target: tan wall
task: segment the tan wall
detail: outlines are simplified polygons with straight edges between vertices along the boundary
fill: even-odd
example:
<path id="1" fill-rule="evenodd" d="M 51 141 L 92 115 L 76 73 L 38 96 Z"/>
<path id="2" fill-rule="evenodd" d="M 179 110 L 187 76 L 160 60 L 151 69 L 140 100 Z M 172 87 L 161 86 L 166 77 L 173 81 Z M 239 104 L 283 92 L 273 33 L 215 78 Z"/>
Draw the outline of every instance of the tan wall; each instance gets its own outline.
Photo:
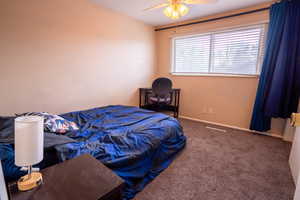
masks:
<path id="1" fill-rule="evenodd" d="M 130 18 L 93 4 L 88 0 L 55 0 L 47 1 L 29 0 L 25 1 L 11 0 L 2 0 L 0 4 L 0 101 L 0 115 L 4 115 L 29 111 L 45 111 L 59 113 L 111 104 L 120 104 L 137 105 L 137 87 L 149 86 L 156 69 L 154 64 L 158 65 L 157 76 L 168 76 L 172 78 L 176 87 L 182 88 L 181 115 L 240 127 L 248 129 L 257 86 L 258 78 L 214 77 L 196 77 L 170 76 L 170 40 L 172 36 L 212 31 L 229 27 L 242 26 L 268 20 L 268 13 L 265 12 L 182 28 L 154 33 L 152 28 Z M 281 133 L 283 128 L 283 121 L 276 121 L 273 125 L 273 133 Z M 155 63 L 155 36 L 157 48 L 157 63 Z M 212 108 L 213 114 L 206 114 L 204 109 Z"/>
<path id="2" fill-rule="evenodd" d="M 263 12 L 236 17 L 226 19 L 218 21 L 183 27 L 179 28 L 156 32 L 157 56 L 158 76 L 164 76 L 169 77 L 173 80 L 174 86 L 182 89 L 182 97 L 180 113 L 183 116 L 234 126 L 248 129 L 249 127 L 258 81 L 258 77 L 220 77 L 194 76 L 175 76 L 170 74 L 171 66 L 171 40 L 173 36 L 186 35 L 196 33 L 201 33 L 235 27 L 250 25 L 268 21 L 268 11 Z M 271 132 L 275 134 L 281 134 L 284 126 L 284 120 L 275 120 L 273 124 L 273 128 Z M 235 13 L 236 11 L 231 12 L 218 15 L 219 16 Z M 209 108 L 212 113 L 208 114 Z M 243 9 L 244 11 L 249 9 Z"/>
<path id="3" fill-rule="evenodd" d="M 0 115 L 4 115 L 29 111 L 45 111 L 59 113 L 111 104 L 120 104 L 137 105 L 137 88 L 149 85 L 154 73 L 155 57 L 155 36 L 153 28 L 130 18 L 93 4 L 88 0 L 51 0 L 47 1 L 31 0 L 22 1 L 16 0 L 1 0 L 0 5 L 0 106 Z"/>

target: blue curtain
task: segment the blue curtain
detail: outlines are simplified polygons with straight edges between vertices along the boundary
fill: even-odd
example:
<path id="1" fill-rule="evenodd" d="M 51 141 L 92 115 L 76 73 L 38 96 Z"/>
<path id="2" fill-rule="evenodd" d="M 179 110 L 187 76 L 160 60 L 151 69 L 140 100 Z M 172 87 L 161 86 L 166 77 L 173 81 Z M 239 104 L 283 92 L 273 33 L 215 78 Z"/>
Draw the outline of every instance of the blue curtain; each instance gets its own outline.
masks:
<path id="1" fill-rule="evenodd" d="M 300 89 L 300 0 L 285 0 L 283 1 L 272 5 L 270 11 L 270 18 L 269 29 L 267 37 L 265 55 L 256 96 L 250 128 L 251 130 L 262 131 L 266 131 L 270 130 L 272 117 L 277 117 L 286 118 L 290 116 L 292 112 L 296 112 L 298 104 Z"/>

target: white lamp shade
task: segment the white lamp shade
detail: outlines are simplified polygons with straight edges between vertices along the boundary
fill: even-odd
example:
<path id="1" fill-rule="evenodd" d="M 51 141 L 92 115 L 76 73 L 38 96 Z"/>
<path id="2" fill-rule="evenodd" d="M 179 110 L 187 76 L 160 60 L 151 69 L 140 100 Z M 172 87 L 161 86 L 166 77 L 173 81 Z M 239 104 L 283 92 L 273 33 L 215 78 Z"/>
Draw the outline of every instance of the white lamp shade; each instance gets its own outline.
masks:
<path id="1" fill-rule="evenodd" d="M 44 127 L 43 123 L 44 121 L 43 117 L 35 116 L 22 116 L 24 117 L 19 117 L 15 119 L 15 164 L 20 167 L 24 166 L 28 166 L 37 164 L 43 160 L 44 135 Z"/>

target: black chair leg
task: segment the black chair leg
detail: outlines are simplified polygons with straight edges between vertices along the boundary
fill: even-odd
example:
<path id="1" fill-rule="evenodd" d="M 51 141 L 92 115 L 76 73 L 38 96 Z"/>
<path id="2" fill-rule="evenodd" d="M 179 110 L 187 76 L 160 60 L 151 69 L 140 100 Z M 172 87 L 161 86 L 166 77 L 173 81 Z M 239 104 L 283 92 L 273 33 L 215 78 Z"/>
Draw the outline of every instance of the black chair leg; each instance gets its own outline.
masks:
<path id="1" fill-rule="evenodd" d="M 174 118 L 178 118 L 178 114 L 179 115 L 177 108 L 174 112 Z"/>

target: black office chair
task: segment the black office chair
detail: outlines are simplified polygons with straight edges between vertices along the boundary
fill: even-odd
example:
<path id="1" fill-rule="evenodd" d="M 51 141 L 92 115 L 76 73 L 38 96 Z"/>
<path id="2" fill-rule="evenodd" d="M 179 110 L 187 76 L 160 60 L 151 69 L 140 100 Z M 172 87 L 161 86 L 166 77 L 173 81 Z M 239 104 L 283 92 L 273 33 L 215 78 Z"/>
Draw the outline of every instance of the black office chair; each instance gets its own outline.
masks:
<path id="1" fill-rule="evenodd" d="M 140 108 L 142 108 L 152 110 L 159 112 L 164 111 L 169 111 L 174 112 L 174 118 L 178 118 L 179 111 L 179 107 L 180 89 L 173 89 L 172 86 L 172 82 L 170 79 L 166 78 L 158 78 L 153 82 L 152 87 L 153 88 L 140 88 Z"/>
<path id="2" fill-rule="evenodd" d="M 152 94 L 150 94 L 148 98 L 151 104 L 164 105 L 173 103 L 172 102 L 172 82 L 170 79 L 166 78 L 159 78 L 155 80 L 152 85 Z"/>

